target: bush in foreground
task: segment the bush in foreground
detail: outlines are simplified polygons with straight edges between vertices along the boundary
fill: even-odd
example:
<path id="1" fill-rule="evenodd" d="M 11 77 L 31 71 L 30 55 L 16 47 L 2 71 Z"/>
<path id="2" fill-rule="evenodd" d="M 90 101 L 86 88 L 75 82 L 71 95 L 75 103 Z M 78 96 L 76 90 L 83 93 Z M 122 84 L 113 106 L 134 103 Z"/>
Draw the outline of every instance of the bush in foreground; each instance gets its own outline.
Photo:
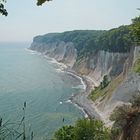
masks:
<path id="1" fill-rule="evenodd" d="M 136 94 L 130 102 L 132 104 L 124 105 L 120 106 L 115 109 L 113 114 L 112 114 L 110 119 L 115 122 L 114 123 L 114 124 L 111 131 L 112 131 L 112 139 L 117 140 L 139 140 L 140 132 L 140 101 L 140 94 Z"/>
<path id="2" fill-rule="evenodd" d="M 83 119 L 79 119 L 74 126 L 65 126 L 59 129 L 59 130 L 55 132 L 54 137 L 52 140 L 109 140 L 110 138 L 109 132 L 107 128 L 105 128 L 103 123 L 102 122 L 97 120 Z"/>

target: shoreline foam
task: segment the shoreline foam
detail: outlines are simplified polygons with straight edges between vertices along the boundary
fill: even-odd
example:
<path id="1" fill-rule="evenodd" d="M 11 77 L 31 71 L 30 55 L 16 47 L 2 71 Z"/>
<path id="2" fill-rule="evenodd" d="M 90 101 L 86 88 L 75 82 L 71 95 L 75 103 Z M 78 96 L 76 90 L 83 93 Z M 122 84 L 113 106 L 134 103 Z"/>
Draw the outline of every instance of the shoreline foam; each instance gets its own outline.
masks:
<path id="1" fill-rule="evenodd" d="M 80 75 L 74 71 L 70 69 L 68 69 L 68 67 L 63 63 L 58 62 L 56 59 L 49 57 L 46 55 L 42 53 L 43 56 L 48 60 L 50 60 L 51 63 L 55 63 L 56 64 L 60 67 L 59 71 L 65 72 L 78 79 L 79 79 L 83 86 L 83 90 L 85 90 L 80 92 L 81 93 L 77 93 L 71 96 L 66 102 L 72 103 L 73 104 L 84 113 L 86 118 L 89 117 L 87 118 L 92 118 L 100 120 L 104 121 L 103 120 L 100 113 L 96 107 L 95 108 L 94 102 L 89 99 L 88 100 L 88 96 L 96 84 L 96 83 L 94 84 L 90 79 L 85 76 Z M 40 53 L 38 52 L 33 50 L 27 49 L 26 50 L 31 52 L 35 52 L 39 54 L 42 54 Z"/>

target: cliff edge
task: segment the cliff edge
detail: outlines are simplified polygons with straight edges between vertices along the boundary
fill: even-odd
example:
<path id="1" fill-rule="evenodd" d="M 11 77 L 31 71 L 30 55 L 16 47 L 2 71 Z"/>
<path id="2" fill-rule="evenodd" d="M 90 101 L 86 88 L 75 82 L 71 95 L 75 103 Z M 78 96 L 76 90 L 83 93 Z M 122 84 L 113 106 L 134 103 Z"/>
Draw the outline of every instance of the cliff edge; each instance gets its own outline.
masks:
<path id="1" fill-rule="evenodd" d="M 47 34 L 42 36 L 38 36 L 34 38 L 30 48 L 32 50 L 40 52 L 44 55 L 54 58 L 59 62 L 63 63 L 70 69 L 85 77 L 93 83 L 94 87 L 98 87 L 102 81 L 104 76 L 107 75 L 110 82 L 106 89 L 105 95 L 96 100 L 94 104 L 88 96 L 90 94 L 86 92 L 86 94 L 80 101 L 86 102 L 87 104 L 95 106 L 92 108 L 85 109 L 91 112 L 93 108 L 104 118 L 108 120 L 111 113 L 114 109 L 117 106 L 124 103 L 128 103 L 132 96 L 137 93 L 140 89 L 140 77 L 138 74 L 131 72 L 131 68 L 132 68 L 137 58 L 140 54 L 140 48 L 132 46 L 130 39 L 128 36 L 129 30 L 128 26 L 121 26 L 121 27 L 107 31 L 92 31 L 84 30 L 86 31 L 80 30 L 72 31 L 61 33 L 55 33 Z M 91 91 L 92 86 L 88 92 L 92 92 Z"/>

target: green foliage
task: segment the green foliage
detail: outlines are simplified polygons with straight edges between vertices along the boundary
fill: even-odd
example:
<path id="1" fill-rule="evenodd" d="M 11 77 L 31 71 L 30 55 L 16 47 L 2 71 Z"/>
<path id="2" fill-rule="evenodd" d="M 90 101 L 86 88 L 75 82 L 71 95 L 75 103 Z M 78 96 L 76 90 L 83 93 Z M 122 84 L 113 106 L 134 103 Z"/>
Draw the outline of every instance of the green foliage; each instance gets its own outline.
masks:
<path id="1" fill-rule="evenodd" d="M 104 88 L 106 88 L 108 86 L 109 82 L 108 76 L 106 74 L 103 78 L 103 80 L 98 87 L 95 87 L 95 88 L 91 93 L 89 97 L 94 101 L 96 101 L 99 97 L 103 97 L 106 93 L 105 91 L 104 93 Z"/>
<path id="2" fill-rule="evenodd" d="M 113 121 L 117 122 L 118 124 L 123 126 L 125 124 L 121 122 L 125 122 L 126 118 L 127 118 L 128 112 L 131 112 L 131 106 L 129 105 L 123 105 L 121 106 L 116 107 L 113 113 L 110 117 L 110 120 Z"/>
<path id="3" fill-rule="evenodd" d="M 131 105 L 124 105 L 117 107 L 116 108 L 113 113 L 110 117 L 110 120 L 115 121 L 116 124 L 122 127 L 124 127 L 125 123 L 126 125 L 126 120 L 130 118 L 133 113 L 137 113 L 137 109 L 139 112 L 140 104 L 140 94 L 136 94 L 138 95 L 133 96 L 132 100 L 130 100 Z M 136 114 L 135 115 L 136 117 Z"/>
<path id="4" fill-rule="evenodd" d="M 132 110 L 131 106 L 129 105 L 122 105 L 124 106 L 120 106 L 115 109 L 113 113 L 110 117 L 110 120 L 113 121 L 114 121 L 114 123 L 111 131 L 111 135 L 112 139 L 115 138 L 120 135 L 123 131 L 123 130 L 127 125 L 129 121 L 128 122 L 129 114 Z M 131 119 L 130 121 L 132 121 Z"/>
<path id="5" fill-rule="evenodd" d="M 64 126 L 57 131 L 55 132 L 53 140 L 73 140 L 74 138 L 74 127 L 70 125 L 71 126 Z"/>
<path id="6" fill-rule="evenodd" d="M 120 135 L 122 131 L 120 128 L 114 128 L 114 126 L 111 130 L 110 139 L 113 140 L 118 140 Z"/>
<path id="7" fill-rule="evenodd" d="M 0 14 L 7 16 L 8 14 L 7 10 L 4 8 L 4 4 L 3 3 L 7 2 L 4 0 L 0 0 Z"/>
<path id="8" fill-rule="evenodd" d="M 101 85 L 101 87 L 102 89 L 108 86 L 109 82 L 108 76 L 106 74 L 103 78 L 103 80 L 100 85 Z"/>
<path id="9" fill-rule="evenodd" d="M 130 27 L 128 26 L 121 26 L 118 28 L 112 29 L 106 32 L 101 35 L 98 41 L 98 44 L 103 50 L 115 52 L 124 52 L 129 51 L 132 44 L 132 40 L 130 34 L 129 35 L 130 31 Z"/>
<path id="10" fill-rule="evenodd" d="M 140 56 L 136 61 L 133 68 L 134 72 L 138 73 L 139 75 L 140 73 Z"/>
<path id="11" fill-rule="evenodd" d="M 139 23 L 140 21 L 140 16 L 137 17 L 133 19 L 132 18 L 132 23 L 135 24 Z"/>
<path id="12" fill-rule="evenodd" d="M 4 8 L 4 4 L 2 4 L 6 2 L 6 0 L 0 0 L 0 14 L 7 16 L 8 14 L 7 10 Z M 47 1 L 52 1 L 50 0 L 37 0 L 37 5 L 39 6 L 46 2 Z"/>
<path id="13" fill-rule="evenodd" d="M 102 88 L 100 87 L 102 86 L 98 86 L 97 88 L 96 86 L 94 90 L 91 91 L 93 92 L 91 92 L 89 97 L 94 101 L 95 101 L 104 94 L 101 93 Z"/>
<path id="14" fill-rule="evenodd" d="M 27 132 L 26 123 L 26 114 L 25 116 L 26 112 L 25 114 L 26 110 L 26 103 L 25 101 L 22 110 L 23 108 L 23 115 L 20 121 L 13 122 L 7 121 L 8 122 L 4 122 L 2 118 L 0 118 L 0 140 L 30 140 L 28 139 L 33 140 L 34 137 L 33 132 L 33 130 L 30 134 L 30 130 L 28 134 Z"/>
<path id="15" fill-rule="evenodd" d="M 76 30 L 74 31 L 69 31 L 62 33 L 53 33 L 47 34 L 43 36 L 38 36 L 34 38 L 35 43 L 36 42 L 45 43 L 54 43 L 54 42 L 58 43 L 62 41 L 67 42 L 72 42 L 77 50 L 78 58 L 78 60 L 81 56 L 83 57 L 87 56 L 87 55 L 97 49 L 96 40 L 104 31 L 98 31 L 90 30 L 92 31 L 86 30 Z"/>
<path id="16" fill-rule="evenodd" d="M 132 108 L 138 108 L 136 107 L 140 108 L 140 93 L 139 93 L 134 96 L 133 97 L 132 101 L 131 99 L 130 101 L 132 105 Z"/>
<path id="17" fill-rule="evenodd" d="M 131 33 L 132 37 L 133 35 L 133 42 L 134 40 L 135 44 L 140 45 L 140 16 L 137 17 L 133 19 L 132 20 Z"/>
<path id="18" fill-rule="evenodd" d="M 121 26 L 121 27 L 107 31 L 85 30 L 80 30 L 70 31 L 62 33 L 55 33 L 47 34 L 42 36 L 38 36 L 34 38 L 34 42 L 47 43 L 58 43 L 62 41 L 67 42 L 72 42 L 77 50 L 78 57 L 77 60 L 79 60 L 84 57 L 89 57 L 92 55 L 90 54 L 96 53 L 97 50 L 104 50 L 114 52 L 125 52 L 129 51 L 131 46 L 132 46 L 132 42 L 130 32 L 130 27 L 128 26 Z"/>
<path id="19" fill-rule="evenodd" d="M 75 126 L 75 139 L 73 140 L 109 140 L 109 136 L 108 129 L 105 128 L 103 123 L 102 122 L 97 120 L 92 120 L 84 119 L 82 120 L 78 120 Z"/>
<path id="20" fill-rule="evenodd" d="M 87 58 L 92 57 L 94 53 L 95 53 L 99 50 L 103 50 L 111 52 L 129 52 L 132 46 L 134 46 L 136 43 L 137 41 L 137 45 L 140 41 L 140 17 L 136 17 L 138 18 L 133 19 L 133 23 L 131 25 L 121 26 L 117 28 L 112 29 L 107 31 L 87 30 L 81 30 L 69 31 L 61 33 L 55 33 L 47 34 L 42 36 L 38 36 L 34 38 L 34 42 L 41 43 L 56 43 L 56 44 L 62 41 L 67 42 L 72 42 L 77 50 L 77 62 L 81 62 L 79 61 L 83 58 Z"/>
<path id="21" fill-rule="evenodd" d="M 47 1 L 52 1 L 50 0 L 37 0 L 37 4 L 38 6 L 41 5 Z"/>
<path id="22" fill-rule="evenodd" d="M 66 126 L 61 128 L 57 131 L 56 132 L 54 136 L 53 140 L 109 140 L 109 133 L 108 129 L 104 127 L 104 125 L 101 121 L 95 120 L 83 119 L 81 119 L 76 122 L 75 126 L 71 127 L 73 126 Z"/>

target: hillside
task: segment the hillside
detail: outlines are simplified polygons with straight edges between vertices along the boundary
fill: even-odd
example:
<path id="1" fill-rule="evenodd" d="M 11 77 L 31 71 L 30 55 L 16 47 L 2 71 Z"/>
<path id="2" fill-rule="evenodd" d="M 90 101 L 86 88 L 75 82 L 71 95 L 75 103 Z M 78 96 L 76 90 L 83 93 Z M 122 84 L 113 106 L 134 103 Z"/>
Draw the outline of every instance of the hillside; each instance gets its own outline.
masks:
<path id="1" fill-rule="evenodd" d="M 109 75 L 111 78 L 115 76 L 120 74 L 123 70 L 123 66 L 127 58 L 132 47 L 132 43 L 131 38 L 129 34 L 130 30 L 130 26 L 121 26 L 121 27 L 107 31 L 96 31 L 82 30 L 70 31 L 62 33 L 51 33 L 44 35 L 35 37 L 31 46 L 30 49 L 35 50 L 54 58 L 58 61 L 64 63 L 70 68 L 81 74 L 87 75 L 93 79 L 95 79 L 98 86 L 102 79 L 105 74 Z"/>
<path id="2" fill-rule="evenodd" d="M 77 59 L 88 55 L 97 50 L 103 50 L 113 52 L 126 52 L 130 51 L 130 46 L 132 46 L 132 44 L 131 39 L 129 34 L 130 30 L 129 26 L 121 26 L 118 28 L 112 29 L 108 31 L 88 30 L 81 30 L 69 31 L 61 33 L 50 33 L 45 35 L 34 37 L 33 42 L 36 43 L 47 44 L 65 42 L 65 43 L 72 42 L 74 45 L 77 51 L 78 57 Z"/>
<path id="3" fill-rule="evenodd" d="M 129 104 L 132 97 L 140 92 L 140 82 L 139 67 L 140 47 L 136 45 L 135 39 L 139 41 L 139 38 L 135 38 L 132 34 L 132 26 L 137 30 L 133 30 L 134 33 L 139 33 L 139 23 L 135 28 L 135 23 L 131 25 L 123 26 L 106 31 L 82 30 L 70 31 L 62 33 L 50 33 L 45 35 L 34 37 L 33 42 L 31 45 L 30 49 L 36 51 L 40 52 L 44 55 L 46 55 L 52 58 L 55 58 L 58 62 L 63 63 L 67 66 L 67 70 L 71 70 L 75 72 L 83 78 L 87 84 L 87 88 L 85 92 L 78 94 L 71 99 L 72 101 L 84 109 L 89 116 L 101 120 L 108 126 L 112 125 L 109 119 L 112 113 L 116 107 L 125 104 Z"/>

